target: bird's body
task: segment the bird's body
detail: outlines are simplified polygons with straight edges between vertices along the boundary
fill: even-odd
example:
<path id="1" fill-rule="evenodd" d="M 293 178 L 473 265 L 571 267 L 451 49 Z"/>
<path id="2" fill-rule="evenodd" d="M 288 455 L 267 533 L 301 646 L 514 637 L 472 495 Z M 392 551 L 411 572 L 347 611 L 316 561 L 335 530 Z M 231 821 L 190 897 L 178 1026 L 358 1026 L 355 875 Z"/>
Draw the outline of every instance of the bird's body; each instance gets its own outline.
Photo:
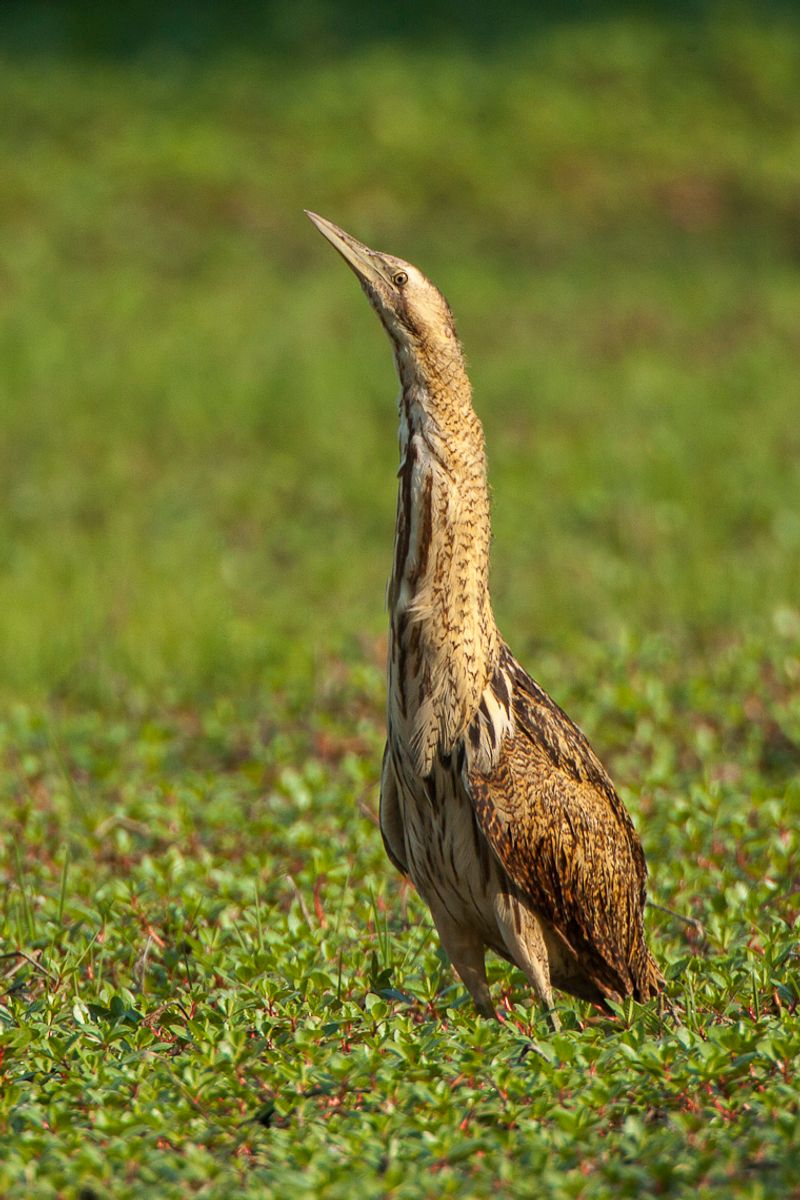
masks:
<path id="1" fill-rule="evenodd" d="M 642 1000 L 657 993 L 662 978 L 643 938 L 646 864 L 636 831 L 608 776 L 581 732 L 519 665 L 500 636 L 493 617 L 488 583 L 490 520 L 483 433 L 473 407 L 463 356 L 448 306 L 438 290 L 412 265 L 368 249 L 323 218 L 308 214 L 354 270 L 392 339 L 400 381 L 400 466 L 394 560 L 389 589 L 388 733 L 381 780 L 380 823 L 386 850 L 394 865 L 411 879 L 430 908 L 444 948 L 482 1013 L 494 1014 L 483 962 L 488 947 L 522 968 L 539 1000 L 550 1010 L 553 986 L 597 1003 L 630 995 Z"/>

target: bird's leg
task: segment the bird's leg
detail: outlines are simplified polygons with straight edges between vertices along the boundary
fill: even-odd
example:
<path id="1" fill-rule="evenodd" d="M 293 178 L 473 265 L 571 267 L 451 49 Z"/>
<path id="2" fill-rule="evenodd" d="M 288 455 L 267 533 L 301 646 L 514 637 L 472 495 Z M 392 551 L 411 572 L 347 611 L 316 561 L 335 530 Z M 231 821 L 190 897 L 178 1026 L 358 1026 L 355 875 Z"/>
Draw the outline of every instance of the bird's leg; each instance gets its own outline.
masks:
<path id="1" fill-rule="evenodd" d="M 552 1006 L 546 1010 L 545 1014 L 551 1033 L 558 1033 L 561 1028 L 561 1024 L 560 1019 L 556 1011 Z"/>
<path id="2" fill-rule="evenodd" d="M 558 1033 L 560 1026 L 560 1021 L 553 1005 L 549 958 L 545 941 L 540 924 L 536 917 L 514 897 L 502 892 L 496 895 L 494 901 L 495 918 L 504 942 L 512 959 L 525 974 L 538 1000 L 544 1008 L 551 1030 Z"/>
<path id="3" fill-rule="evenodd" d="M 470 993 L 480 1015 L 496 1019 L 496 1012 L 492 1002 L 485 969 L 485 947 L 479 936 L 474 930 L 456 923 L 449 914 L 440 907 L 431 907 L 432 915 L 443 947 L 455 970 Z"/>

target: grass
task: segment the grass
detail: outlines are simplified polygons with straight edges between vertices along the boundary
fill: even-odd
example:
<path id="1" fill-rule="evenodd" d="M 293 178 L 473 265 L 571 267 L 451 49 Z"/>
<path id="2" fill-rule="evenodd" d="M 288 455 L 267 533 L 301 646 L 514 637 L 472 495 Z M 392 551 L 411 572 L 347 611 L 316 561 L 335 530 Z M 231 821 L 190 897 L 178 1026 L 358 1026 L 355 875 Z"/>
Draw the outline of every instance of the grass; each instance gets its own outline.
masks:
<path id="1" fill-rule="evenodd" d="M 104 54 L 46 24 L 33 42 L 22 6 L 0 77 L 2 164 L 0 279 L 3 439 L 0 443 L 0 782 L 4 811 L 0 872 L 0 1195 L 11 1197 L 439 1196 L 794 1196 L 798 1189 L 798 817 L 800 813 L 800 557 L 798 404 L 797 25 L 785 12 L 547 20 L 480 48 L 466 32 L 454 45 L 365 36 L 346 49 L 309 7 L 288 59 L 261 36 L 194 58 L 172 43 Z M 547 1032 L 515 971 L 491 964 L 503 1024 L 477 1020 L 438 948 L 424 904 L 391 873 L 373 820 L 382 740 L 382 602 L 394 509 L 394 382 L 388 349 L 357 287 L 301 216 L 312 206 L 368 241 L 415 260 L 443 285 L 459 318 L 489 448 L 495 514 L 494 591 L 500 626 L 524 662 L 582 724 L 608 763 L 644 837 L 654 900 L 702 922 L 706 936 L 653 908 L 647 928 L 667 973 L 674 1015 L 627 1004 L 610 1022 L 564 997 L 560 1035 Z"/>

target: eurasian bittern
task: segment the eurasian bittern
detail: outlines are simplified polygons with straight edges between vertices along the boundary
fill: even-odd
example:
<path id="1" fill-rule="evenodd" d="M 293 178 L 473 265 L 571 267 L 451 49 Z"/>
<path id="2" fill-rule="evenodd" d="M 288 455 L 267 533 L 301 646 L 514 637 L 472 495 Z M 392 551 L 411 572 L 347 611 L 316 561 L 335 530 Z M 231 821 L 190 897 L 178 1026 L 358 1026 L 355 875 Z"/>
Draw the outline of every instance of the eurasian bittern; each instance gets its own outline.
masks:
<path id="1" fill-rule="evenodd" d="M 388 857 L 413 883 L 428 904 L 444 948 L 482 1015 L 495 1015 L 485 971 L 485 949 L 490 948 L 522 969 L 539 1001 L 551 1012 L 553 986 L 598 1004 L 631 996 L 642 1001 L 658 993 L 663 978 L 644 940 L 646 866 L 640 840 L 612 782 L 581 731 L 516 661 L 496 628 L 488 587 L 490 519 L 483 431 L 472 406 L 471 389 L 450 308 L 439 291 L 414 265 L 368 248 L 329 221 L 309 212 L 308 216 L 351 267 L 392 341 L 401 387 L 399 403 L 401 457 L 393 568 L 389 586 L 388 733 L 381 778 L 380 825 Z"/>

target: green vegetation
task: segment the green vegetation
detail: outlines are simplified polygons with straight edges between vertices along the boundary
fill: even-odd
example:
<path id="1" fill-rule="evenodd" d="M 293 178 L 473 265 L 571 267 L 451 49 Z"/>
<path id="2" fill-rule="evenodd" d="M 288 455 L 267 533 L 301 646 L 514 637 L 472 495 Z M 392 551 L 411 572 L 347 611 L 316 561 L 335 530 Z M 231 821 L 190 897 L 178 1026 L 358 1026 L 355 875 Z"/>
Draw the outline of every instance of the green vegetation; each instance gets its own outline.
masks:
<path id="1" fill-rule="evenodd" d="M 120 15 L 99 40 L 88 18 L 58 24 L 59 6 L 9 5 L 0 83 L 0 610 L 0 792 L 3 798 L 0 929 L 0 1196 L 15 1198 L 422 1196 L 789 1198 L 800 1185 L 798 915 L 800 784 L 800 270 L 798 209 L 800 26 L 789 10 L 739 8 L 730 16 L 610 15 L 526 23 L 521 5 L 505 38 L 468 15 L 454 42 L 434 21 L 419 44 L 371 19 L 361 37 L 313 4 L 235 38 L 180 4 L 172 33 L 144 44 Z M 705 934 L 651 909 L 649 934 L 669 977 L 673 1015 L 628 1005 L 611 1022 L 564 998 L 560 1035 L 547 1032 L 516 972 L 495 961 L 491 975 L 505 1023 L 477 1020 L 438 949 L 424 905 L 392 873 L 373 822 L 382 739 L 382 601 L 393 533 L 396 387 L 387 343 L 353 281 L 301 214 L 317 209 L 367 241 L 415 260 L 446 290 L 459 320 L 488 441 L 495 507 L 494 586 L 498 621 L 519 657 L 584 727 L 609 765 L 644 837 L 655 900 L 703 923 Z"/>

